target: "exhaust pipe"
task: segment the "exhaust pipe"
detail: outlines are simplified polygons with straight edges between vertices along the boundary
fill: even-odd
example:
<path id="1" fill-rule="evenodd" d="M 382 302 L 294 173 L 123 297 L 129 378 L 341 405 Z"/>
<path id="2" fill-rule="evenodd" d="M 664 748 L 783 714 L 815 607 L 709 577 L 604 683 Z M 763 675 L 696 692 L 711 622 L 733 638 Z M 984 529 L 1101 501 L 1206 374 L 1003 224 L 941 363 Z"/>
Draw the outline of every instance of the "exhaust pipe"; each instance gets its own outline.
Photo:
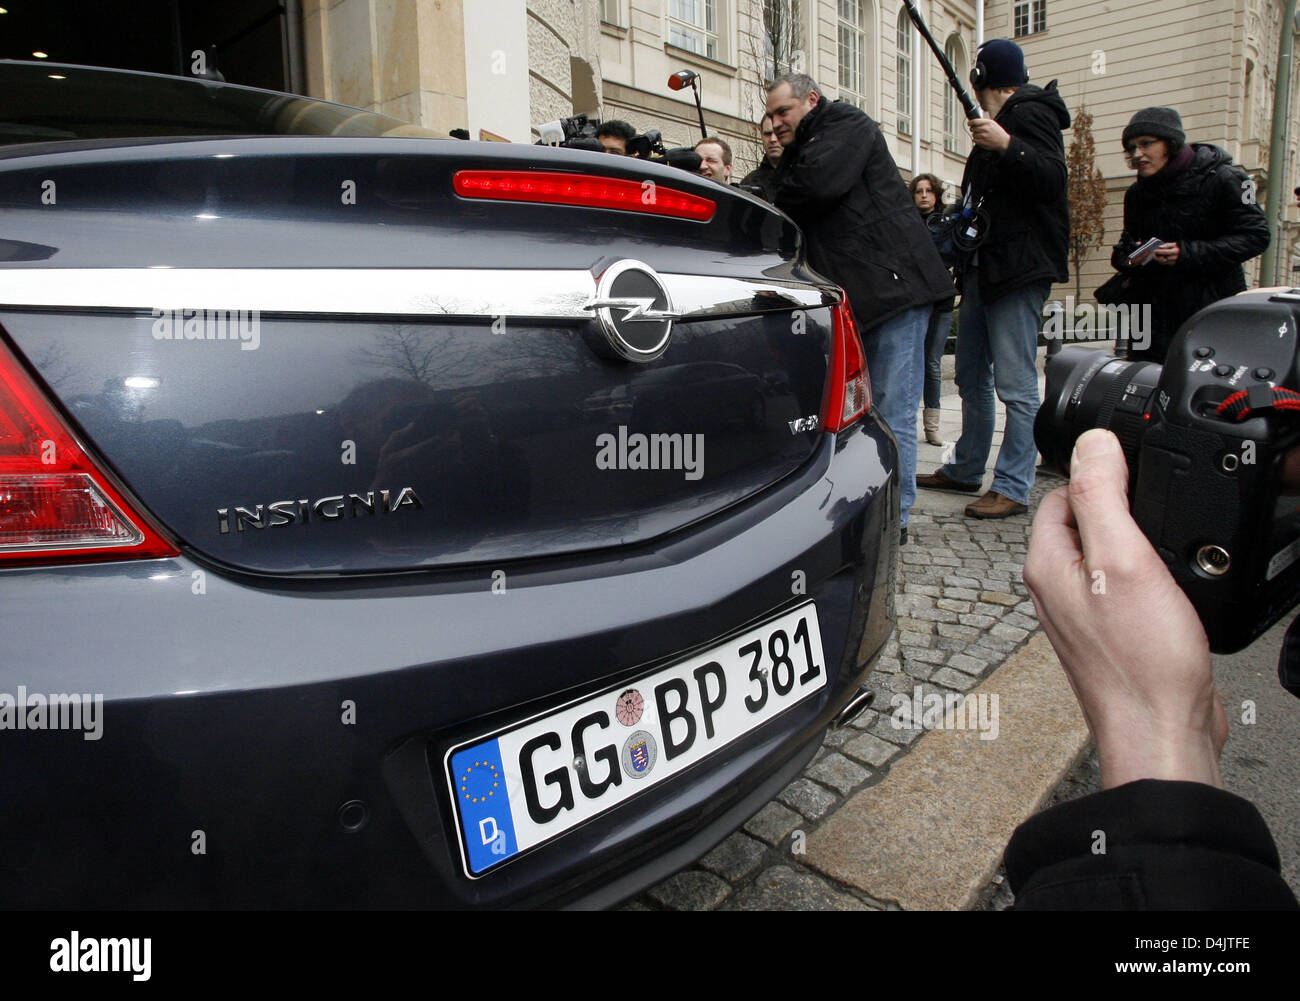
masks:
<path id="1" fill-rule="evenodd" d="M 838 729 L 849 724 L 871 705 L 874 700 L 876 693 L 872 690 L 862 688 L 840 712 L 832 722 L 831 729 Z"/>

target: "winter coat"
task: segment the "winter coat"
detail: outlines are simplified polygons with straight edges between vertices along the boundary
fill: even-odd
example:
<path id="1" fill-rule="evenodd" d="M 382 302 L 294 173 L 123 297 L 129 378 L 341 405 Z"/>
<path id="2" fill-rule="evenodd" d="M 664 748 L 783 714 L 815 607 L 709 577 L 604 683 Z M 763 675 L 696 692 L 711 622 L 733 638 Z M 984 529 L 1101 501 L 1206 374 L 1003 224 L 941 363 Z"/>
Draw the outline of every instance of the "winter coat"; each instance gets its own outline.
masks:
<path id="1" fill-rule="evenodd" d="M 860 330 L 864 336 L 901 312 L 945 299 L 954 294 L 951 280 L 889 152 L 877 123 L 852 104 L 822 100 L 805 115 L 776 170 L 776 205 L 798 222 L 806 237 L 810 265 L 846 290 Z"/>
<path id="2" fill-rule="evenodd" d="M 762 190 L 764 199 L 773 203 L 775 191 L 775 180 L 776 168 L 772 166 L 765 155 L 756 169 L 745 175 L 740 184 L 744 186 L 756 186 Z"/>
<path id="3" fill-rule="evenodd" d="M 1202 783 L 1144 779 L 1063 803 L 1029 819 L 1014 831 L 1004 857 L 1016 910 L 1221 909 L 1297 909 L 1297 900 L 1281 876 L 1278 850 L 1262 817 L 1250 801 Z"/>
<path id="4" fill-rule="evenodd" d="M 952 217 L 956 210 L 954 206 L 945 206 L 940 204 L 928 213 L 919 213 L 926 226 L 936 247 L 940 251 L 941 259 L 946 265 L 950 259 L 945 257 L 944 244 L 951 245 L 951 239 L 945 237 L 945 223 Z M 954 287 L 954 295 L 935 303 L 935 313 L 951 313 L 955 306 L 956 295 Z"/>
<path id="5" fill-rule="evenodd" d="M 1131 351 L 1131 357 L 1163 362 L 1169 343 L 1183 322 L 1204 306 L 1246 289 L 1242 263 L 1262 253 L 1269 245 L 1270 233 L 1266 217 L 1254 200 L 1251 182 L 1226 151 L 1212 144 L 1192 143 L 1193 159 L 1189 167 L 1171 177 L 1138 178 L 1126 191 L 1124 201 L 1124 231 L 1112 254 L 1112 265 L 1129 278 L 1122 297 L 1127 304 L 1151 304 L 1151 345 L 1144 351 Z M 1129 268 L 1123 259 L 1145 241 L 1154 237 L 1180 246 L 1179 260 L 1172 266 L 1153 262 Z"/>
<path id="6" fill-rule="evenodd" d="M 975 252 L 975 258 L 960 263 L 959 271 L 977 264 L 982 302 L 988 303 L 1020 287 L 1045 281 L 1062 282 L 1068 280 L 1069 209 L 1067 195 L 1068 176 L 1062 131 L 1070 126 L 1070 114 L 1053 81 L 1045 87 L 1022 85 L 1009 97 L 994 120 L 1012 136 L 1009 147 L 1003 152 L 973 147 L 962 178 L 962 193 L 983 199 L 982 207 L 989 217 L 988 236 Z"/>

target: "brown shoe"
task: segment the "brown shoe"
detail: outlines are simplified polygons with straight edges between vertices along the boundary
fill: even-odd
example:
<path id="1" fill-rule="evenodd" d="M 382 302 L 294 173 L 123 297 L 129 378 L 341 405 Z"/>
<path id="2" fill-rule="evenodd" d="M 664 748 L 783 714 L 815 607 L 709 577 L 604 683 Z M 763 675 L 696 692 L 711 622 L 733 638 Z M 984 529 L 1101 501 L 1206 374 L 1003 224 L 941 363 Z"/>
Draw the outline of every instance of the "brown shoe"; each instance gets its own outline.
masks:
<path id="1" fill-rule="evenodd" d="M 983 519 L 1000 519 L 1023 513 L 1028 510 L 1027 505 L 1018 503 L 990 489 L 979 500 L 967 506 L 964 512 L 966 516 Z"/>
<path id="2" fill-rule="evenodd" d="M 948 490 L 962 492 L 975 492 L 980 489 L 981 483 L 967 484 L 961 483 L 952 479 L 942 472 L 941 468 L 930 474 L 917 474 L 916 479 L 916 485 L 920 488 Z"/>

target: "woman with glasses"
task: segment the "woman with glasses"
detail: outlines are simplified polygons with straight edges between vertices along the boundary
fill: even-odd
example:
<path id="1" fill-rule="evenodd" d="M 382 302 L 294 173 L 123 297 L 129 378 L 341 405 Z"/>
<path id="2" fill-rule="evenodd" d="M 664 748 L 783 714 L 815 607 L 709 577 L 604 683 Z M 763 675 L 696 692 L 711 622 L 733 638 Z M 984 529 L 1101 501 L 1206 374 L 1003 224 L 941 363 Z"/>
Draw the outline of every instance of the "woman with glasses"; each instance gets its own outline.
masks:
<path id="1" fill-rule="evenodd" d="M 1136 171 L 1137 178 L 1124 195 L 1124 230 L 1112 253 L 1112 265 L 1120 272 L 1097 291 L 1098 302 L 1126 305 L 1129 328 L 1128 357 L 1162 363 L 1173 336 L 1185 320 L 1209 303 L 1246 289 L 1242 263 L 1261 254 L 1271 239 L 1267 222 L 1256 201 L 1254 183 L 1223 149 L 1207 143 L 1187 143 L 1180 115 L 1172 108 L 1153 107 L 1137 112 L 1123 132 L 1122 140 L 1128 164 Z"/>
<path id="2" fill-rule="evenodd" d="M 940 429 L 942 374 L 942 358 L 951 328 L 955 296 L 935 304 L 929 323 L 925 343 L 925 374 L 923 386 L 923 425 L 926 441 L 932 445 L 943 445 Z M 934 174 L 922 172 L 911 179 L 909 190 L 919 213 L 929 229 L 942 256 L 941 238 L 936 235 L 935 227 L 952 209 L 944 203 L 945 183 Z"/>

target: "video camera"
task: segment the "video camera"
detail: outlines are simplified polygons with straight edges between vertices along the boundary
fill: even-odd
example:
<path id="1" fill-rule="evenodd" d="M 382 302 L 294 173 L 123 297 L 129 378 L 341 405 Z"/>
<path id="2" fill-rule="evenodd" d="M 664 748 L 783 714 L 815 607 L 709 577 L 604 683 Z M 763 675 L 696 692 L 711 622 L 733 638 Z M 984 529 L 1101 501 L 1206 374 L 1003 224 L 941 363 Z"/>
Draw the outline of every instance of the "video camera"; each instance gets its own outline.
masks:
<path id="1" fill-rule="evenodd" d="M 1196 609 L 1215 653 L 1230 653 L 1242 649 L 1300 602 L 1300 476 L 1283 477 L 1286 454 L 1300 443 L 1300 289 L 1247 292 L 1212 304 L 1188 319 L 1171 343 L 1165 364 L 1128 360 L 1086 347 L 1065 347 L 1047 364 L 1045 401 L 1035 420 L 1035 441 L 1047 467 L 1067 472 L 1076 439 L 1089 428 L 1108 428 L 1118 436 L 1128 462 L 1131 514 Z M 1283 685 L 1300 697 L 1300 670 L 1280 668 Z"/>
<path id="2" fill-rule="evenodd" d="M 536 144 L 603 152 L 603 147 L 596 136 L 601 121 L 581 114 L 538 125 L 539 139 Z M 680 168 L 697 174 L 701 164 L 700 156 L 690 147 L 665 149 L 660 130 L 648 130 L 644 133 L 633 136 L 626 144 L 627 154 L 637 158 Z"/>
<path id="3" fill-rule="evenodd" d="M 589 150 L 603 153 L 603 148 L 596 137 L 596 131 L 599 125 L 599 119 L 591 120 L 584 113 L 538 125 L 539 139 L 536 144 Z"/>

